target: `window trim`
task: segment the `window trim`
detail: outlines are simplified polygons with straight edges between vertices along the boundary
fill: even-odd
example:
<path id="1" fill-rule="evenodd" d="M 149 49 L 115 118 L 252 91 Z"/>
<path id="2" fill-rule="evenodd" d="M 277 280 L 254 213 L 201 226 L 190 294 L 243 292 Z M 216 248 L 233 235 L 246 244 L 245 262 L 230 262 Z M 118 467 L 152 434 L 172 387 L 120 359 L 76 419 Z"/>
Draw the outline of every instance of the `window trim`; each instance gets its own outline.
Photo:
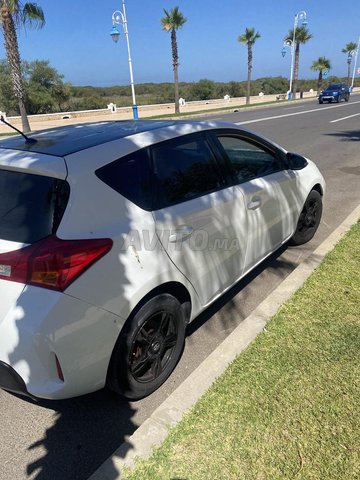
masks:
<path id="1" fill-rule="evenodd" d="M 182 204 L 207 195 L 223 190 L 228 187 L 228 181 L 227 177 L 222 170 L 221 163 L 223 163 L 216 151 L 215 152 L 211 141 L 209 141 L 208 135 L 208 131 L 201 131 L 179 136 L 156 143 L 148 147 L 149 151 L 150 165 L 152 181 L 152 197 L 153 211 L 156 211 L 168 208 L 173 206 Z M 218 173 L 222 185 L 215 189 L 210 189 L 207 191 L 200 194 L 196 194 L 191 197 L 178 201 L 168 202 L 164 205 L 157 201 L 156 177 L 155 172 L 154 157 L 153 150 L 158 147 L 170 144 L 175 144 L 188 143 L 192 141 L 195 141 L 200 138 L 207 146 L 213 158 L 213 163 Z"/>
<path id="2" fill-rule="evenodd" d="M 222 160 L 226 165 L 229 172 L 229 177 L 232 185 L 240 185 L 255 179 L 265 177 L 288 169 L 280 150 L 274 145 L 268 142 L 264 139 L 259 140 L 259 138 L 249 132 L 245 133 L 234 129 L 228 128 L 230 129 L 215 129 L 208 132 L 211 136 L 211 139 L 214 145 L 221 156 Z M 239 182 L 233 166 L 229 157 L 225 149 L 218 138 L 218 136 L 232 137 L 249 143 L 260 148 L 266 152 L 274 156 L 274 159 L 279 163 L 279 168 L 271 172 L 261 175 L 255 175 Z"/>

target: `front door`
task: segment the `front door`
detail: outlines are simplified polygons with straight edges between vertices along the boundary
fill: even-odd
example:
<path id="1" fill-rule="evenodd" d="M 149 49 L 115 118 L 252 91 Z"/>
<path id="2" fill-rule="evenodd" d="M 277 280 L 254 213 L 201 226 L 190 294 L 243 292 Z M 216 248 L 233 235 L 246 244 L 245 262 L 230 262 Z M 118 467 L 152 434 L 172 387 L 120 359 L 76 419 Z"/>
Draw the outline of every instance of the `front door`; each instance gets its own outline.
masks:
<path id="1" fill-rule="evenodd" d="M 216 136 L 233 172 L 234 182 L 238 191 L 244 196 L 247 220 L 247 242 L 248 246 L 246 255 L 245 266 L 246 272 L 258 263 L 271 252 L 280 246 L 294 231 L 298 215 L 298 203 L 296 199 L 296 174 L 286 169 L 276 151 L 271 149 L 268 145 L 264 145 L 242 135 L 234 133 L 218 133 Z"/>

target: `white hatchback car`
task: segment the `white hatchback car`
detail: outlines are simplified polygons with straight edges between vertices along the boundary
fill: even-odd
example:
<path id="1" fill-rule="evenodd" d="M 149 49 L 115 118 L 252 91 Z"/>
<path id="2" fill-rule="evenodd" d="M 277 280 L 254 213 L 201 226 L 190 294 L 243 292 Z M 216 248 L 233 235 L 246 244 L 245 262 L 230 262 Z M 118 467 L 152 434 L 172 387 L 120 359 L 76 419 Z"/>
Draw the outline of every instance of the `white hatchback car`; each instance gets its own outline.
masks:
<path id="1" fill-rule="evenodd" d="M 174 368 L 183 350 L 186 324 L 266 257 L 289 240 L 294 244 L 303 244 L 313 237 L 321 219 L 324 178 L 313 163 L 235 125 L 211 122 L 125 121 L 70 126 L 33 134 L 34 143 L 26 143 L 21 136 L 0 141 L 0 387 L 6 390 L 48 399 L 63 399 L 95 391 L 106 385 L 128 398 L 139 399 L 151 393 L 165 381 Z"/>

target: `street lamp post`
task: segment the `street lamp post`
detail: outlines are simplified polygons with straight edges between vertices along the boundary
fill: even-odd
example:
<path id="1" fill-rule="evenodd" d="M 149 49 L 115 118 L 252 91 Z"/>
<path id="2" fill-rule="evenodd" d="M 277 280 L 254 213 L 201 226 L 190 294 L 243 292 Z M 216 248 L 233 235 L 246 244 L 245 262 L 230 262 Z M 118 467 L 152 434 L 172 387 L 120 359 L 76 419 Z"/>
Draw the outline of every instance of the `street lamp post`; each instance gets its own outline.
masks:
<path id="1" fill-rule="evenodd" d="M 134 82 L 132 64 L 131 54 L 129 40 L 125 4 L 125 0 L 122 0 L 122 11 L 118 10 L 114 11 L 112 15 L 112 22 L 113 26 L 110 34 L 114 42 L 117 43 L 119 39 L 120 33 L 115 25 L 122 24 L 125 37 L 127 43 L 128 57 L 130 76 L 130 80 L 132 95 L 132 99 L 133 103 L 132 107 L 134 120 L 138 120 L 138 109 L 136 101 Z"/>
<path id="2" fill-rule="evenodd" d="M 360 36 L 359 36 L 357 48 L 355 52 L 354 51 L 355 55 L 354 66 L 352 80 L 351 86 L 351 90 L 353 89 L 354 83 L 355 75 L 357 64 L 358 55 L 360 47 Z"/>
<path id="3" fill-rule="evenodd" d="M 293 69 L 292 65 L 293 59 L 293 40 L 289 38 L 290 39 L 285 40 L 283 44 L 282 55 L 284 58 L 286 54 L 286 47 L 290 48 L 291 56 L 291 67 L 290 80 L 290 84 L 288 94 L 288 100 L 291 100 L 292 98 L 292 77 Z"/>
<path id="4" fill-rule="evenodd" d="M 286 39 L 284 43 L 282 53 L 284 57 L 286 52 L 285 47 L 291 47 L 291 61 L 290 80 L 288 100 L 292 100 L 292 89 L 294 69 L 295 54 L 296 38 L 296 30 L 300 20 L 305 27 L 307 24 L 307 15 L 305 11 L 300 11 L 295 15 L 293 33 L 293 38 Z M 296 91 L 295 94 L 296 97 Z"/>
<path id="5" fill-rule="evenodd" d="M 350 76 L 351 64 L 353 56 L 355 53 L 355 51 L 353 50 L 348 52 L 347 60 L 348 68 L 348 74 L 347 83 L 349 84 L 350 82 Z M 350 85 L 348 85 L 349 86 L 350 88 Z"/>

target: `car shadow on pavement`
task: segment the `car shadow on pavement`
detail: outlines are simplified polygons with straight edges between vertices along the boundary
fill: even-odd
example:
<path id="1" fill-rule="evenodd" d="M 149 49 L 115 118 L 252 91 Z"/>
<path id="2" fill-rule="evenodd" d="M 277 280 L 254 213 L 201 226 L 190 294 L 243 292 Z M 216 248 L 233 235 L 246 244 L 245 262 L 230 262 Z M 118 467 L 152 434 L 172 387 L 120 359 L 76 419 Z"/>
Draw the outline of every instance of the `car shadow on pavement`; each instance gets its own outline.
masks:
<path id="1" fill-rule="evenodd" d="M 21 399 L 35 404 L 39 407 L 54 410 L 54 424 L 46 430 L 43 437 L 28 447 L 29 451 L 36 450 L 36 459 L 27 465 L 26 470 L 27 478 L 39 480 L 87 480 L 111 454 L 124 442 L 126 437 L 132 434 L 138 427 L 131 421 L 135 411 L 127 401 L 104 389 L 97 392 L 68 400 L 56 401 Z M 109 478 L 118 478 L 119 472 L 114 468 L 113 475 L 108 469 Z M 132 448 L 131 443 L 126 442 L 128 449 Z"/>

